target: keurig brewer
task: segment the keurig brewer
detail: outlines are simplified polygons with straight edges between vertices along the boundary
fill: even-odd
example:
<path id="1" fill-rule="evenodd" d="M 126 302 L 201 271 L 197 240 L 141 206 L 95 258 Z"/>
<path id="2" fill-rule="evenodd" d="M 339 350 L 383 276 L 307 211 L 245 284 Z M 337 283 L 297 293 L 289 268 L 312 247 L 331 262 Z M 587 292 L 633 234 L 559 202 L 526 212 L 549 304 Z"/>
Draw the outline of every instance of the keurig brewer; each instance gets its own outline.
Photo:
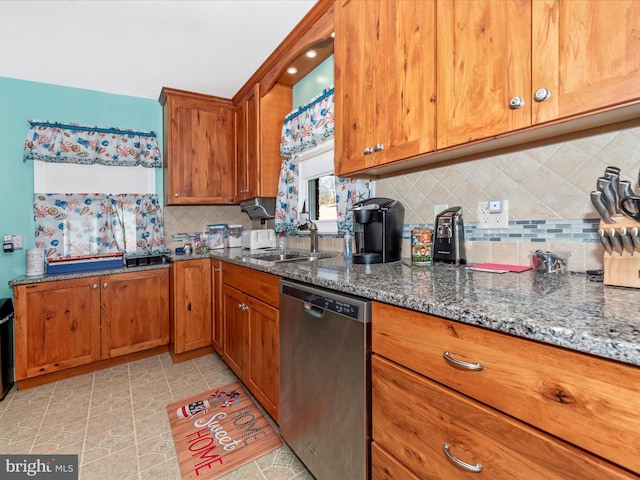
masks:
<path id="1" fill-rule="evenodd" d="M 446 209 L 438 214 L 435 221 L 435 229 L 433 245 L 432 261 L 457 265 L 466 263 L 466 256 L 464 240 L 464 226 L 461 214 L 461 207 L 457 206 Z"/>
<path id="2" fill-rule="evenodd" d="M 353 263 L 360 264 L 383 263 L 398 261 L 401 257 L 402 236 L 404 217 L 404 207 L 400 202 L 392 199 L 379 197 L 380 198 L 371 198 L 354 204 L 352 208 L 354 224 L 355 250 L 353 257 Z"/>

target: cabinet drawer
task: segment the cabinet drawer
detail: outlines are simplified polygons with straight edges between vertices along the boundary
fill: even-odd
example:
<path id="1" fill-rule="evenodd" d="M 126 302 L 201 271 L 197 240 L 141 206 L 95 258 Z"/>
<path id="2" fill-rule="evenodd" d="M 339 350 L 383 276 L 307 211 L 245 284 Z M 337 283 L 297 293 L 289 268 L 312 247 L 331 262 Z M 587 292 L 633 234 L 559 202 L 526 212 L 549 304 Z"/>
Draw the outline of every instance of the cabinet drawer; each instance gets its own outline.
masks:
<path id="1" fill-rule="evenodd" d="M 223 283 L 227 284 L 278 309 L 279 307 L 279 283 L 280 277 L 248 268 L 229 263 L 225 263 L 223 269 Z"/>
<path id="2" fill-rule="evenodd" d="M 372 435 L 374 440 L 422 479 L 427 480 L 475 478 L 497 480 L 536 480 L 582 480 L 629 479 L 637 477 L 507 416 L 376 355 L 372 359 Z M 471 466 L 481 465 L 482 471 L 472 474 L 454 465 L 444 452 L 444 444 L 449 445 L 449 454 Z"/>
<path id="3" fill-rule="evenodd" d="M 375 442 L 372 442 L 371 447 L 371 479 L 374 480 L 421 480 L 416 476 L 396 459 Z"/>
<path id="4" fill-rule="evenodd" d="M 511 336 L 417 312 L 373 302 L 372 341 L 373 351 L 413 370 L 576 445 L 634 471 L 640 471 L 640 368 Z M 482 370 L 466 370 L 452 366 L 442 356 L 447 351 L 453 358 L 473 364 L 482 363 Z"/>

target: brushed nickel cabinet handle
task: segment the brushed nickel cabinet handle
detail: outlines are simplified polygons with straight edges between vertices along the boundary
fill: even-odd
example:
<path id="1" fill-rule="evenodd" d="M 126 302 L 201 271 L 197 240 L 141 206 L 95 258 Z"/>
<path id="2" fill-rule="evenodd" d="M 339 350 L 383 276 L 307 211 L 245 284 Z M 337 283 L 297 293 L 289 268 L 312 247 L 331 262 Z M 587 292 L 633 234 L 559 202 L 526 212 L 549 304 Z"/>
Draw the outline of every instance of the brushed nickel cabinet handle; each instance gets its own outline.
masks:
<path id="1" fill-rule="evenodd" d="M 363 153 L 365 154 L 363 155 L 368 155 L 372 153 L 373 153 L 373 149 L 371 147 L 367 146 L 366 148 L 365 146 Z"/>
<path id="2" fill-rule="evenodd" d="M 525 104 L 525 101 L 522 97 L 516 96 L 510 100 L 509 104 L 509 108 L 513 110 L 522 108 Z"/>
<path id="3" fill-rule="evenodd" d="M 534 94 L 534 100 L 537 102 L 543 102 L 548 100 L 551 96 L 552 95 L 550 90 L 546 88 L 542 87 L 544 88 L 539 88 Z"/>
<path id="4" fill-rule="evenodd" d="M 105 288 L 106 289 L 108 285 L 106 282 L 104 283 L 103 284 L 103 288 Z"/>
<path id="5" fill-rule="evenodd" d="M 474 473 L 478 473 L 482 472 L 483 468 L 482 464 L 478 463 L 474 465 L 469 464 L 455 457 L 450 451 L 451 446 L 447 443 L 444 443 L 442 447 L 445 455 L 450 462 L 459 468 L 466 471 Z"/>
<path id="6" fill-rule="evenodd" d="M 471 363 L 460 360 L 453 358 L 449 352 L 447 351 L 443 352 L 443 357 L 446 362 L 455 367 L 467 370 L 475 371 L 479 371 L 483 369 L 483 365 L 479 362 L 475 363 Z"/>
<path id="7" fill-rule="evenodd" d="M 174 193 L 174 197 L 179 197 L 179 194 L 178 193 Z"/>
<path id="8" fill-rule="evenodd" d="M 93 284 L 92 287 L 92 289 L 96 290 L 98 287 L 98 285 L 97 284 Z"/>
<path id="9" fill-rule="evenodd" d="M 375 152 L 379 152 L 383 150 L 385 145 L 378 143 L 374 145 L 374 150 Z"/>

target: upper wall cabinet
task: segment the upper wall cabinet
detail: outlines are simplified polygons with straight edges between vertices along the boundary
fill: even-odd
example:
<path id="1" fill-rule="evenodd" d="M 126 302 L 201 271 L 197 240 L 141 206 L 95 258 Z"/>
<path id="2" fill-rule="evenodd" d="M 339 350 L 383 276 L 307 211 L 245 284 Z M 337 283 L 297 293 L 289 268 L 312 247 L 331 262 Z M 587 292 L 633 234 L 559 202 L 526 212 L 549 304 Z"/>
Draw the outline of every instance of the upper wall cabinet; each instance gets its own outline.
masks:
<path id="1" fill-rule="evenodd" d="M 435 1 L 386 1 L 366 2 L 355 0 L 341 0 L 336 3 L 335 20 L 336 32 L 335 45 L 336 171 L 340 174 L 347 174 L 432 151 L 435 147 L 436 98 L 435 70 Z"/>
<path id="2" fill-rule="evenodd" d="M 552 0 L 511 0 L 503 2 L 483 1 L 442 1 L 438 3 L 437 27 L 438 31 L 438 118 L 437 133 L 439 149 L 493 136 L 560 119 L 582 115 L 640 98 L 640 42 L 636 31 L 640 28 L 640 3 L 631 0 L 625 1 L 600 0 L 584 2 Z"/>
<path id="3" fill-rule="evenodd" d="M 382 0 L 374 2 L 339 0 L 336 7 L 336 98 L 337 148 L 336 169 L 343 174 L 357 174 L 373 177 L 404 172 L 480 156 L 490 151 L 552 139 L 557 136 L 640 118 L 640 2 L 629 0 L 597 0 L 583 1 L 561 0 L 439 0 L 415 2 L 400 0 Z"/>
<path id="4" fill-rule="evenodd" d="M 163 117 L 165 205 L 192 205 L 229 204 L 233 203 L 234 184 L 233 180 L 234 168 L 234 129 L 233 106 L 230 100 L 217 97 L 181 91 L 164 87 L 159 99 L 163 109 Z"/>
<path id="5" fill-rule="evenodd" d="M 279 176 L 282 159 L 280 155 L 280 141 L 283 122 L 285 117 L 292 109 L 292 95 L 290 87 L 277 84 L 267 93 L 261 97 L 260 85 L 256 84 L 244 97 L 237 102 L 234 112 L 235 118 L 235 141 L 236 161 L 235 190 L 234 197 L 236 202 L 258 196 L 275 197 L 277 193 Z"/>

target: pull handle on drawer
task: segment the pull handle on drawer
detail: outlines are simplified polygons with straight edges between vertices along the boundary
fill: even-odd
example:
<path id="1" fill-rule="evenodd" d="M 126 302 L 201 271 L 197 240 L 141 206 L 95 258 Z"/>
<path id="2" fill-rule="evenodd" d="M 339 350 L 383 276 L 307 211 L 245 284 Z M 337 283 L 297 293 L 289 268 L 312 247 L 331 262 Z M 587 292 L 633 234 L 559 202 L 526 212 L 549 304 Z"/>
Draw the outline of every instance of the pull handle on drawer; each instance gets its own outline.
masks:
<path id="1" fill-rule="evenodd" d="M 469 464 L 455 457 L 450 451 L 451 446 L 447 443 L 444 443 L 442 448 L 445 455 L 449 461 L 457 467 L 463 470 L 474 473 L 480 473 L 483 469 L 483 464 L 477 463 L 474 465 Z"/>
<path id="2" fill-rule="evenodd" d="M 443 352 L 443 357 L 446 362 L 453 366 L 461 369 L 475 371 L 479 371 L 483 369 L 483 365 L 479 362 L 475 363 L 471 363 L 459 360 L 451 356 L 451 354 L 447 351 Z"/>

